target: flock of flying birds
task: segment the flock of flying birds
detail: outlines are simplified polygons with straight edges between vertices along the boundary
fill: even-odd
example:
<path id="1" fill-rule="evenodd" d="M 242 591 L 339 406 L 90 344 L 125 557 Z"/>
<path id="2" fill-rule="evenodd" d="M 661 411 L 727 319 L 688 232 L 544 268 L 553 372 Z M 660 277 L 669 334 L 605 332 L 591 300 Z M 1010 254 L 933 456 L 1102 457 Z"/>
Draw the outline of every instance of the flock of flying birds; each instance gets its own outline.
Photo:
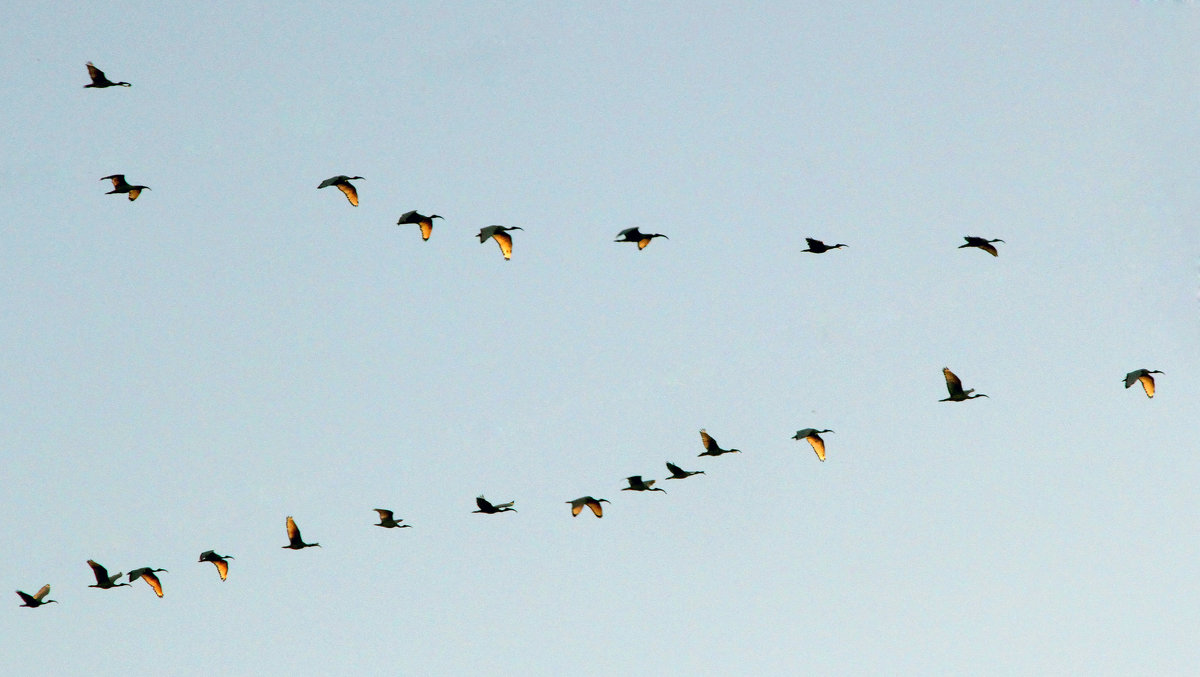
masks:
<path id="1" fill-rule="evenodd" d="M 118 582 L 123 574 L 110 575 L 105 567 L 93 560 L 88 560 L 96 581 L 91 588 L 108 589 L 130 585 L 138 579 L 144 580 L 161 599 L 163 595 L 162 582 L 156 574 L 166 569 L 142 567 L 127 572 L 128 582 Z M 512 253 L 512 238 L 509 232 L 523 228 L 493 225 L 481 229 L 477 235 L 482 243 L 490 239 L 496 240 L 505 259 L 510 261 Z M 959 402 L 988 396 L 963 387 L 961 380 L 948 368 L 942 368 L 948 396 L 940 402 Z M 1126 390 L 1139 382 L 1147 397 L 1153 399 L 1155 391 L 1154 375 L 1164 372 L 1142 368 L 1126 373 L 1124 380 Z M 826 461 L 825 441 L 820 435 L 835 432 L 827 429 L 804 428 L 796 432 L 792 439 L 808 442 L 820 461 Z M 322 181 L 317 188 L 337 187 L 356 208 L 359 203 L 357 190 L 351 182 L 365 177 L 338 175 Z M 399 218 L 397 225 L 419 225 L 423 239 L 427 241 L 432 235 L 433 219 L 444 218 L 435 214 L 426 216 L 410 210 Z M 621 230 L 615 242 L 637 243 L 639 250 L 646 248 L 654 238 L 670 239 L 664 234 L 642 232 L 636 227 Z M 578 516 L 586 506 L 597 518 L 603 517 L 603 503 L 610 503 L 607 499 L 584 496 L 567 502 L 573 516 Z M 107 194 L 127 194 L 130 201 L 136 200 L 147 186 L 128 183 L 122 173 L 101 178 L 112 181 L 113 189 Z M 214 563 L 221 580 L 227 579 L 231 557 L 208 550 L 200 554 L 198 562 Z M 292 516 L 287 516 L 285 524 L 289 543 L 281 548 L 296 550 L 321 545 L 304 542 Z M 477 509 L 473 513 L 488 514 L 515 512 L 515 501 L 494 504 L 481 495 L 476 498 Z M 16 591 L 24 607 L 34 608 L 58 601 L 46 599 L 51 589 L 49 583 L 32 595 L 22 591 Z M 88 61 L 87 66 L 92 82 L 84 88 L 131 87 L 129 82 L 111 82 L 101 70 Z M 704 450 L 699 456 L 718 456 L 729 453 L 740 453 L 738 449 L 723 449 L 705 429 L 700 429 L 700 436 Z M 963 236 L 966 242 L 958 248 L 978 248 L 998 258 L 995 243 L 1005 241 L 974 236 Z M 621 491 L 666 492 L 654 484 L 658 481 L 635 475 L 626 478 L 628 485 Z M 380 520 L 375 526 L 386 528 L 413 528 L 388 509 L 376 508 Z M 806 238 L 807 248 L 800 251 L 817 254 L 848 247 L 845 243 L 829 245 L 816 238 Z M 671 475 L 665 479 L 684 479 L 705 472 L 701 470 L 688 471 L 668 461 L 666 466 Z"/>

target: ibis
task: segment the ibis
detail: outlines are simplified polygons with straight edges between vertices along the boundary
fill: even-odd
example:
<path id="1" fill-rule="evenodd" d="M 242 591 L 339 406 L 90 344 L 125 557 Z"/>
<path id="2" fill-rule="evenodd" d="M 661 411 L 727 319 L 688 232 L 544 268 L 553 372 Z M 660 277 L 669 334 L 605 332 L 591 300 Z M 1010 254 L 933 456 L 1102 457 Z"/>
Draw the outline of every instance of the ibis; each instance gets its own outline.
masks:
<path id="1" fill-rule="evenodd" d="M 632 227 L 621 231 L 617 237 L 622 239 L 613 240 L 616 242 L 628 242 L 637 243 L 639 251 L 647 247 L 653 238 L 660 237 L 665 239 L 669 239 L 666 235 L 660 234 L 651 234 L 643 233 L 636 227 Z"/>
<path id="2" fill-rule="evenodd" d="M 128 183 L 123 174 L 116 174 L 104 177 L 99 180 L 111 180 L 114 186 L 113 190 L 107 192 L 106 194 L 115 194 L 126 193 L 130 201 L 136 200 L 140 194 L 142 190 L 150 190 L 149 186 L 139 185 L 133 185 Z"/>
<path id="3" fill-rule="evenodd" d="M 297 526 L 292 516 L 287 516 L 286 521 L 286 526 L 289 540 L 289 544 L 281 547 L 287 549 L 299 550 L 308 547 L 320 547 L 320 543 L 307 543 L 303 542 L 300 531 Z"/>
<path id="4" fill-rule="evenodd" d="M 973 394 L 975 389 L 969 389 L 964 391 L 961 380 L 948 368 L 943 368 L 943 372 L 949 397 L 941 400 L 941 402 L 952 401 L 957 402 L 982 397 L 989 397 L 984 394 Z"/>
<path id="5" fill-rule="evenodd" d="M 343 175 L 338 175 L 327 179 L 319 184 L 318 190 L 330 186 L 334 186 L 343 192 L 352 206 L 358 207 L 359 202 L 358 195 L 355 187 L 348 181 L 355 180 L 363 180 L 365 177 L 357 176 L 351 177 Z"/>
<path id="6" fill-rule="evenodd" d="M 131 570 L 128 574 L 129 581 L 132 582 L 140 578 L 145 581 L 154 591 L 159 598 L 163 598 L 163 591 L 161 581 L 156 575 L 157 572 L 166 572 L 166 569 L 142 567 L 137 569 Z"/>
<path id="7" fill-rule="evenodd" d="M 601 503 L 608 503 L 608 499 L 597 499 L 590 496 L 585 496 L 565 502 L 571 504 L 571 513 L 573 517 L 579 515 L 584 507 L 589 508 L 597 518 L 603 518 L 603 508 Z"/>
<path id="8" fill-rule="evenodd" d="M 22 607 L 36 608 L 42 605 L 50 603 L 59 603 L 55 600 L 48 600 L 44 598 L 50 593 L 50 584 L 45 584 L 35 595 L 30 595 L 17 589 L 16 594 L 23 600 Z"/>
<path id="9" fill-rule="evenodd" d="M 664 489 L 660 488 L 654 488 L 655 480 L 643 480 L 640 475 L 626 477 L 629 486 L 621 489 L 623 491 L 658 491 L 666 493 Z"/>
<path id="10" fill-rule="evenodd" d="M 227 560 L 235 558 L 232 556 L 226 556 L 217 554 L 212 550 L 201 552 L 198 562 L 210 562 L 214 564 L 219 574 L 221 580 L 225 581 L 227 577 L 229 565 Z"/>
<path id="11" fill-rule="evenodd" d="M 740 453 L 739 449 L 725 449 L 721 448 L 715 439 L 707 433 L 705 429 L 700 429 L 700 435 L 705 451 L 697 456 L 718 456 L 727 453 Z"/>
<path id="12" fill-rule="evenodd" d="M 395 520 L 393 511 L 385 509 L 376 508 L 374 510 L 378 513 L 380 522 L 374 525 L 385 528 L 413 528 L 409 525 L 399 523 L 404 521 L 403 519 Z"/>
<path id="13" fill-rule="evenodd" d="M 823 241 L 812 238 L 806 237 L 808 248 L 800 251 L 820 254 L 835 249 L 848 247 L 848 245 L 841 243 L 833 245 L 826 245 Z"/>
<path id="14" fill-rule="evenodd" d="M 826 459 L 825 447 L 824 442 L 819 433 L 824 433 L 835 432 L 832 430 L 819 430 L 812 428 L 806 428 L 797 431 L 792 439 L 797 440 L 805 440 L 809 442 L 820 461 L 824 462 Z"/>
<path id="15" fill-rule="evenodd" d="M 705 471 L 685 471 L 678 466 L 670 462 L 666 462 L 666 467 L 673 475 L 664 479 L 683 479 L 698 474 L 705 474 Z"/>
<path id="16" fill-rule="evenodd" d="M 512 507 L 516 501 L 499 504 L 493 504 L 486 499 L 482 494 L 476 498 L 478 509 L 471 512 L 475 513 L 492 514 L 509 511 L 517 511 Z"/>
<path id="17" fill-rule="evenodd" d="M 130 586 L 130 583 L 116 583 L 121 577 L 123 573 L 119 572 L 115 575 L 110 576 L 106 568 L 94 561 L 89 559 L 87 563 L 91 568 L 96 580 L 96 584 L 87 586 L 100 589 L 110 589 L 115 587 Z"/>
<path id="18" fill-rule="evenodd" d="M 397 220 L 397 225 L 415 224 L 420 226 L 422 238 L 426 241 L 430 239 L 433 227 L 432 219 L 441 219 L 441 216 L 435 214 L 428 216 L 420 215 L 416 210 L 405 213 Z"/>
<path id="19" fill-rule="evenodd" d="M 971 236 L 964 236 L 964 240 L 966 240 L 966 244 L 960 246 L 957 248 L 965 248 L 972 247 L 981 249 L 996 257 L 999 253 L 992 243 L 999 242 L 1003 243 L 1004 241 L 1000 239 L 986 239 L 981 237 Z"/>
<path id="20" fill-rule="evenodd" d="M 84 88 L 104 88 L 116 86 L 131 87 L 131 83 L 125 82 L 113 82 L 107 79 L 103 71 L 94 66 L 92 62 L 87 62 L 86 66 L 90 77 L 92 81 L 90 84 L 84 85 Z"/>
<path id="21" fill-rule="evenodd" d="M 518 230 L 524 230 L 520 227 L 509 227 L 498 225 L 493 225 L 481 229 L 477 235 L 482 244 L 489 238 L 496 240 L 505 259 L 510 261 L 512 252 L 512 239 L 507 231 Z"/>
<path id="22" fill-rule="evenodd" d="M 1155 381 L 1151 374 L 1162 374 L 1163 372 L 1156 370 L 1138 369 L 1127 374 L 1124 380 L 1126 389 L 1130 388 L 1135 382 L 1140 382 L 1148 398 L 1153 398 L 1155 391 Z"/>

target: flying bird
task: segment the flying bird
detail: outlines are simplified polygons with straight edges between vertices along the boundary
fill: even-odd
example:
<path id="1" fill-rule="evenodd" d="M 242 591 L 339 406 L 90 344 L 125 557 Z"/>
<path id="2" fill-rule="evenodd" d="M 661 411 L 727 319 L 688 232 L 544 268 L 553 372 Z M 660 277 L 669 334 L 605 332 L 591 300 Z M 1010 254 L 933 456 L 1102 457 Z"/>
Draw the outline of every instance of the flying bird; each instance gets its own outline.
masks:
<path id="1" fill-rule="evenodd" d="M 94 561 L 89 559 L 87 563 L 91 568 L 96 580 L 96 584 L 87 586 L 100 589 L 110 589 L 115 587 L 130 586 L 130 583 L 115 583 L 121 578 L 122 574 L 120 571 L 116 575 L 110 576 L 106 568 Z"/>
<path id="2" fill-rule="evenodd" d="M 318 190 L 330 186 L 335 186 L 344 193 L 348 200 L 353 206 L 357 207 L 359 203 L 358 196 L 356 189 L 349 181 L 364 179 L 364 177 L 358 176 L 350 177 L 343 175 L 339 175 L 327 179 L 319 184 Z"/>
<path id="3" fill-rule="evenodd" d="M 670 462 L 666 462 L 666 467 L 673 475 L 664 479 L 683 479 L 698 474 L 705 474 L 705 471 L 685 471 L 678 466 Z"/>
<path id="4" fill-rule="evenodd" d="M 432 219 L 439 219 L 444 218 L 438 215 L 423 216 L 414 210 L 403 214 L 399 219 L 396 225 L 416 224 L 420 226 L 422 236 L 423 240 L 427 241 L 431 235 L 433 227 Z"/>
<path id="5" fill-rule="evenodd" d="M 506 503 L 494 505 L 481 495 L 476 498 L 478 509 L 471 512 L 475 513 L 492 514 L 508 511 L 517 511 L 512 507 L 516 501 L 511 501 Z"/>
<path id="6" fill-rule="evenodd" d="M 128 579 L 131 582 L 140 578 L 146 581 L 147 583 L 154 591 L 159 598 L 163 598 L 163 591 L 161 582 L 155 572 L 167 572 L 165 569 L 143 567 L 132 570 L 128 573 Z"/>
<path id="7" fill-rule="evenodd" d="M 92 62 L 87 62 L 86 66 L 90 77 L 92 81 L 90 84 L 84 85 L 84 88 L 103 88 L 115 86 L 131 87 L 131 84 L 127 82 L 113 82 L 107 79 L 104 72 L 94 66 Z"/>
<path id="8" fill-rule="evenodd" d="M 958 247 L 961 248 L 975 247 L 983 250 L 995 257 L 998 256 L 998 251 L 991 243 L 1004 241 L 1000 239 L 993 239 L 989 240 L 984 238 L 972 236 L 963 236 L 967 243 Z"/>
<path id="9" fill-rule="evenodd" d="M 833 249 L 848 247 L 848 245 L 840 243 L 833 245 L 826 245 L 823 241 L 806 237 L 808 248 L 800 251 L 820 254 Z"/>
<path id="10" fill-rule="evenodd" d="M 606 499 L 596 499 L 590 496 L 585 496 L 568 502 L 571 506 L 571 512 L 573 517 L 579 515 L 585 506 L 589 508 L 597 518 L 603 518 L 603 508 L 600 504 L 610 502 Z"/>
<path id="11" fill-rule="evenodd" d="M 806 428 L 797 431 L 792 439 L 797 440 L 807 440 L 812 447 L 820 461 L 824 462 L 826 458 L 825 448 L 823 439 L 820 437 L 820 433 L 824 433 L 835 432 L 831 430 L 818 430 L 811 428 Z"/>
<path id="12" fill-rule="evenodd" d="M 123 174 L 116 174 L 100 178 L 100 180 L 111 180 L 114 186 L 113 190 L 107 192 L 106 194 L 114 194 L 127 193 L 130 201 L 136 200 L 142 190 L 150 190 L 149 186 L 128 184 Z"/>
<path id="13" fill-rule="evenodd" d="M 412 528 L 411 525 L 404 524 L 400 524 L 404 519 L 398 520 L 394 519 L 394 513 L 390 510 L 378 508 L 374 509 L 378 514 L 381 521 L 374 526 L 388 528 Z"/>
<path id="14" fill-rule="evenodd" d="M 664 489 L 652 487 L 657 480 L 652 480 L 644 481 L 640 475 L 636 476 L 631 476 L 626 478 L 629 486 L 621 489 L 623 491 L 627 490 L 632 491 L 658 491 L 666 493 Z"/>
<path id="15" fill-rule="evenodd" d="M 639 251 L 648 246 L 653 238 L 660 237 L 665 239 L 669 239 L 666 235 L 660 234 L 651 234 L 643 233 L 636 227 L 632 227 L 621 231 L 618 235 L 618 239 L 613 242 L 634 242 L 638 244 Z"/>
<path id="16" fill-rule="evenodd" d="M 287 549 L 299 550 L 308 547 L 320 547 L 320 543 L 304 543 L 302 539 L 300 531 L 296 525 L 292 516 L 287 516 L 286 521 L 286 526 L 289 539 L 289 544 L 281 547 Z"/>
<path id="17" fill-rule="evenodd" d="M 1155 393 L 1155 381 L 1151 374 L 1162 374 L 1163 372 L 1156 370 L 1138 369 L 1127 374 L 1124 380 L 1126 389 L 1130 388 L 1135 382 L 1141 382 L 1144 390 L 1148 398 L 1153 398 Z"/>
<path id="18" fill-rule="evenodd" d="M 481 229 L 478 235 L 481 243 L 485 243 L 488 238 L 494 239 L 498 244 L 506 261 L 510 260 L 512 251 L 512 237 L 505 231 L 520 230 L 524 229 L 520 227 L 509 227 L 497 225 L 493 225 Z"/>
<path id="19" fill-rule="evenodd" d="M 980 397 L 989 397 L 984 394 L 974 394 L 974 389 L 963 390 L 961 380 L 952 372 L 948 368 L 944 368 L 943 372 L 945 379 L 949 397 L 938 401 L 944 402 L 947 401 L 953 401 L 957 402 Z"/>
<path id="20" fill-rule="evenodd" d="M 201 552 L 198 562 L 210 562 L 214 564 L 222 581 L 226 581 L 229 565 L 227 559 L 234 559 L 234 556 L 226 556 L 220 555 L 211 550 Z"/>
<path id="21" fill-rule="evenodd" d="M 55 600 L 51 600 L 43 599 L 50 593 L 50 585 L 46 584 L 36 593 L 32 596 L 17 589 L 16 594 L 24 601 L 20 606 L 24 607 L 35 608 L 48 603 L 59 603 Z"/>
<path id="22" fill-rule="evenodd" d="M 722 449 L 714 438 L 707 433 L 705 429 L 700 429 L 700 435 L 705 451 L 697 456 L 718 456 L 727 453 L 740 453 L 739 449 Z"/>

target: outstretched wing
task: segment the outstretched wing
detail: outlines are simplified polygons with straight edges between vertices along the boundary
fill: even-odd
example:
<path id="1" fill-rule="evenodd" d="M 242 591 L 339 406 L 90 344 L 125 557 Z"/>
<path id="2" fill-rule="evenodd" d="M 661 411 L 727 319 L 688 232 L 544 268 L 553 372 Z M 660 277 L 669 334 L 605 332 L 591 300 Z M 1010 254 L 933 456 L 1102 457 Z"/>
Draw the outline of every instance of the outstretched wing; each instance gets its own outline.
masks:
<path id="1" fill-rule="evenodd" d="M 603 516 L 603 509 L 601 504 L 597 500 L 593 500 L 586 503 L 591 510 L 594 514 L 598 518 Z"/>
<path id="2" fill-rule="evenodd" d="M 394 514 L 391 510 L 375 508 L 377 509 L 374 509 L 379 515 L 381 521 L 387 521 L 392 519 Z"/>
<path id="3" fill-rule="evenodd" d="M 106 79 L 103 71 L 94 66 L 92 62 L 87 62 L 86 66 L 88 70 L 89 76 L 94 82 Z"/>
<path id="4" fill-rule="evenodd" d="M 492 234 L 492 238 L 497 242 L 503 255 L 506 260 L 510 260 L 512 252 L 512 237 L 506 232 L 497 230 Z"/>
<path id="5" fill-rule="evenodd" d="M 141 192 L 141 188 L 131 188 L 128 192 L 128 200 L 133 201 L 137 199 Z"/>
<path id="6" fill-rule="evenodd" d="M 31 596 L 24 592 L 19 590 L 15 593 L 23 600 L 25 606 L 36 606 L 38 601 L 35 597 Z"/>
<path id="7" fill-rule="evenodd" d="M 581 500 L 571 501 L 571 513 L 573 517 L 579 515 L 586 502 Z"/>
<path id="8" fill-rule="evenodd" d="M 1145 374 L 1138 377 L 1138 381 L 1140 381 L 1146 394 L 1149 398 L 1153 398 L 1155 391 L 1155 383 L 1153 377 L 1149 374 Z"/>
<path id="9" fill-rule="evenodd" d="M 228 571 L 228 562 L 223 559 L 218 559 L 213 561 L 219 573 L 221 580 L 224 581 L 226 580 Z"/>
<path id="10" fill-rule="evenodd" d="M 96 578 L 97 584 L 104 585 L 110 582 L 107 570 L 105 567 L 92 560 L 88 560 L 87 563 L 91 568 Z"/>
<path id="11" fill-rule="evenodd" d="M 977 246 L 981 249 L 996 257 L 998 256 L 998 252 L 996 248 L 990 243 L 985 242 Z"/>
<path id="12" fill-rule="evenodd" d="M 153 572 L 148 571 L 142 574 L 141 578 L 147 582 L 159 598 L 163 597 L 162 585 L 159 579 Z"/>
<path id="13" fill-rule="evenodd" d="M 686 473 L 681 468 L 670 462 L 666 462 L 666 466 L 669 471 L 673 475 L 678 476 Z"/>
<path id="14" fill-rule="evenodd" d="M 818 435 L 814 433 L 805 438 L 811 445 L 820 461 L 824 462 L 826 458 L 824 440 Z"/>
<path id="15" fill-rule="evenodd" d="M 299 530 L 292 516 L 287 516 L 286 523 L 287 533 L 290 541 L 295 542 L 302 540 Z"/>
<path id="16" fill-rule="evenodd" d="M 476 497 L 476 502 L 479 509 L 486 512 L 488 511 L 492 511 L 496 508 L 489 501 L 482 496 Z"/>
<path id="17" fill-rule="evenodd" d="M 46 584 L 36 593 L 32 597 L 39 602 L 43 599 L 49 594 L 51 588 L 49 584 Z"/>
<path id="18" fill-rule="evenodd" d="M 951 397 L 962 395 L 963 391 L 962 384 L 959 378 L 951 371 L 948 368 L 944 368 L 943 371 L 948 391 Z"/>
<path id="19" fill-rule="evenodd" d="M 122 174 L 109 175 L 111 176 L 102 177 L 101 180 L 108 179 L 112 181 L 114 188 L 119 188 L 126 183 L 125 176 Z"/>
<path id="20" fill-rule="evenodd" d="M 707 451 L 712 451 L 718 447 L 717 443 L 714 438 L 707 433 L 705 429 L 701 429 L 700 434 L 703 445 Z"/>
<path id="21" fill-rule="evenodd" d="M 357 207 L 359 203 L 357 192 L 354 186 L 347 182 L 341 182 L 336 184 L 337 188 L 343 192 L 351 204 Z"/>

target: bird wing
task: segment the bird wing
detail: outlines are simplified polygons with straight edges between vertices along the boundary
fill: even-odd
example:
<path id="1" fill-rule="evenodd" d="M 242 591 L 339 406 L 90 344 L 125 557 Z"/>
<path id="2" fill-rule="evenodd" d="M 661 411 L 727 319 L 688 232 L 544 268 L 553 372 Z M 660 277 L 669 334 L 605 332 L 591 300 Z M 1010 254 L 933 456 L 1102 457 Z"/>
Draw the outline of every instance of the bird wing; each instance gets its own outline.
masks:
<path id="1" fill-rule="evenodd" d="M 357 207 L 359 203 L 358 196 L 355 187 L 349 183 L 344 181 L 336 184 L 337 188 L 343 192 L 351 204 Z"/>
<path id="2" fill-rule="evenodd" d="M 586 502 L 581 499 L 576 499 L 575 501 L 571 501 L 571 513 L 573 517 L 579 515 L 582 509 Z"/>
<path id="3" fill-rule="evenodd" d="M 32 597 L 39 602 L 43 599 L 49 594 L 51 588 L 49 584 L 46 584 L 36 593 Z"/>
<path id="4" fill-rule="evenodd" d="M 1141 374 L 1141 370 L 1130 372 L 1125 376 L 1125 386 L 1128 390 L 1134 383 L 1138 381 Z"/>
<path id="5" fill-rule="evenodd" d="M 148 571 L 142 574 L 141 578 L 147 582 L 159 598 L 163 597 L 162 585 L 159 579 L 153 572 Z"/>
<path id="6" fill-rule="evenodd" d="M 487 500 L 482 496 L 476 497 L 476 503 L 480 510 L 486 511 L 490 511 L 496 508 Z"/>
<path id="7" fill-rule="evenodd" d="M 492 238 L 497 242 L 503 255 L 506 260 L 510 260 L 512 252 L 512 237 L 506 232 L 497 230 L 492 234 Z"/>
<path id="8" fill-rule="evenodd" d="M 431 236 L 433 225 L 431 219 L 426 219 L 419 222 L 423 240 L 427 241 Z"/>
<path id="9" fill-rule="evenodd" d="M 289 540 L 294 543 L 301 540 L 300 532 L 294 520 L 291 516 L 288 516 L 286 520 L 286 526 Z"/>
<path id="10" fill-rule="evenodd" d="M 416 210 L 415 210 L 402 214 L 396 225 L 420 223 L 420 219 Z"/>
<path id="11" fill-rule="evenodd" d="M 93 571 L 96 578 L 97 584 L 104 585 L 111 582 L 109 579 L 107 569 L 103 566 L 92 560 L 86 561 Z"/>
<path id="12" fill-rule="evenodd" d="M 642 476 L 631 476 L 626 478 L 630 486 L 637 486 L 642 484 Z"/>
<path id="13" fill-rule="evenodd" d="M 128 192 L 128 200 L 133 201 L 137 199 L 141 192 L 141 188 L 131 188 Z"/>
<path id="14" fill-rule="evenodd" d="M 705 429 L 701 429 L 700 434 L 703 445 L 707 451 L 711 451 L 718 446 L 714 438 L 707 433 Z"/>
<path id="15" fill-rule="evenodd" d="M 507 508 L 511 508 L 515 503 L 515 501 L 511 501 L 509 502 L 500 504 L 496 504 L 494 507 L 498 509 Z"/>
<path id="16" fill-rule="evenodd" d="M 17 590 L 16 593 L 24 602 L 23 606 L 37 606 L 38 601 L 35 597 L 31 596 L 24 592 Z"/>
<path id="17" fill-rule="evenodd" d="M 624 238 L 628 241 L 636 237 L 640 237 L 640 232 L 638 227 L 632 227 L 623 230 L 618 233 L 618 238 Z"/>
<path id="18" fill-rule="evenodd" d="M 330 186 L 335 185 L 349 178 L 344 175 L 339 175 L 337 176 L 331 177 L 323 181 L 319 184 L 318 189 L 324 188 Z"/>
<path id="19" fill-rule="evenodd" d="M 1149 374 L 1143 374 L 1138 379 L 1141 383 L 1146 394 L 1149 398 L 1153 398 L 1155 391 L 1155 383 L 1153 377 Z"/>
<path id="20" fill-rule="evenodd" d="M 94 66 L 92 62 L 87 62 L 86 66 L 89 72 L 89 76 L 93 81 L 97 81 L 105 79 L 105 75 L 103 71 Z"/>
<path id="21" fill-rule="evenodd" d="M 674 463 L 666 462 L 666 466 L 669 471 L 675 476 L 685 475 L 685 472 L 680 467 L 673 464 Z"/>
<path id="22" fill-rule="evenodd" d="M 595 500 L 590 501 L 585 504 L 591 509 L 595 516 L 599 518 L 603 516 L 603 510 L 602 506 L 599 502 Z"/>
<path id="23" fill-rule="evenodd" d="M 112 181 L 114 188 L 119 188 L 126 183 L 125 176 L 122 174 L 109 175 L 111 176 L 102 177 L 101 180 L 108 179 Z"/>
<path id="24" fill-rule="evenodd" d="M 807 244 L 810 249 L 821 246 L 825 243 L 821 241 L 813 238 L 807 237 L 805 239 Z"/>
<path id="25" fill-rule="evenodd" d="M 998 256 L 998 252 L 996 248 L 990 243 L 985 242 L 977 246 L 981 249 L 995 257 Z"/>
<path id="26" fill-rule="evenodd" d="M 386 521 L 392 519 L 394 514 L 393 511 L 385 509 L 379 509 L 374 509 L 379 515 L 381 521 Z"/>
<path id="27" fill-rule="evenodd" d="M 646 238 L 639 240 L 638 245 L 639 250 L 643 249 L 650 244 L 652 238 Z"/>
<path id="28" fill-rule="evenodd" d="M 963 394 L 962 384 L 959 378 L 952 372 L 948 368 L 944 368 L 943 371 L 948 391 L 952 397 Z"/>
<path id="29" fill-rule="evenodd" d="M 806 437 L 807 440 L 813 448 L 820 461 L 824 462 L 826 457 L 823 439 L 818 435 L 814 433 Z"/>
<path id="30" fill-rule="evenodd" d="M 219 559 L 215 560 L 212 560 L 217 569 L 219 574 L 222 581 L 226 581 L 228 570 L 228 562 L 223 559 Z"/>

